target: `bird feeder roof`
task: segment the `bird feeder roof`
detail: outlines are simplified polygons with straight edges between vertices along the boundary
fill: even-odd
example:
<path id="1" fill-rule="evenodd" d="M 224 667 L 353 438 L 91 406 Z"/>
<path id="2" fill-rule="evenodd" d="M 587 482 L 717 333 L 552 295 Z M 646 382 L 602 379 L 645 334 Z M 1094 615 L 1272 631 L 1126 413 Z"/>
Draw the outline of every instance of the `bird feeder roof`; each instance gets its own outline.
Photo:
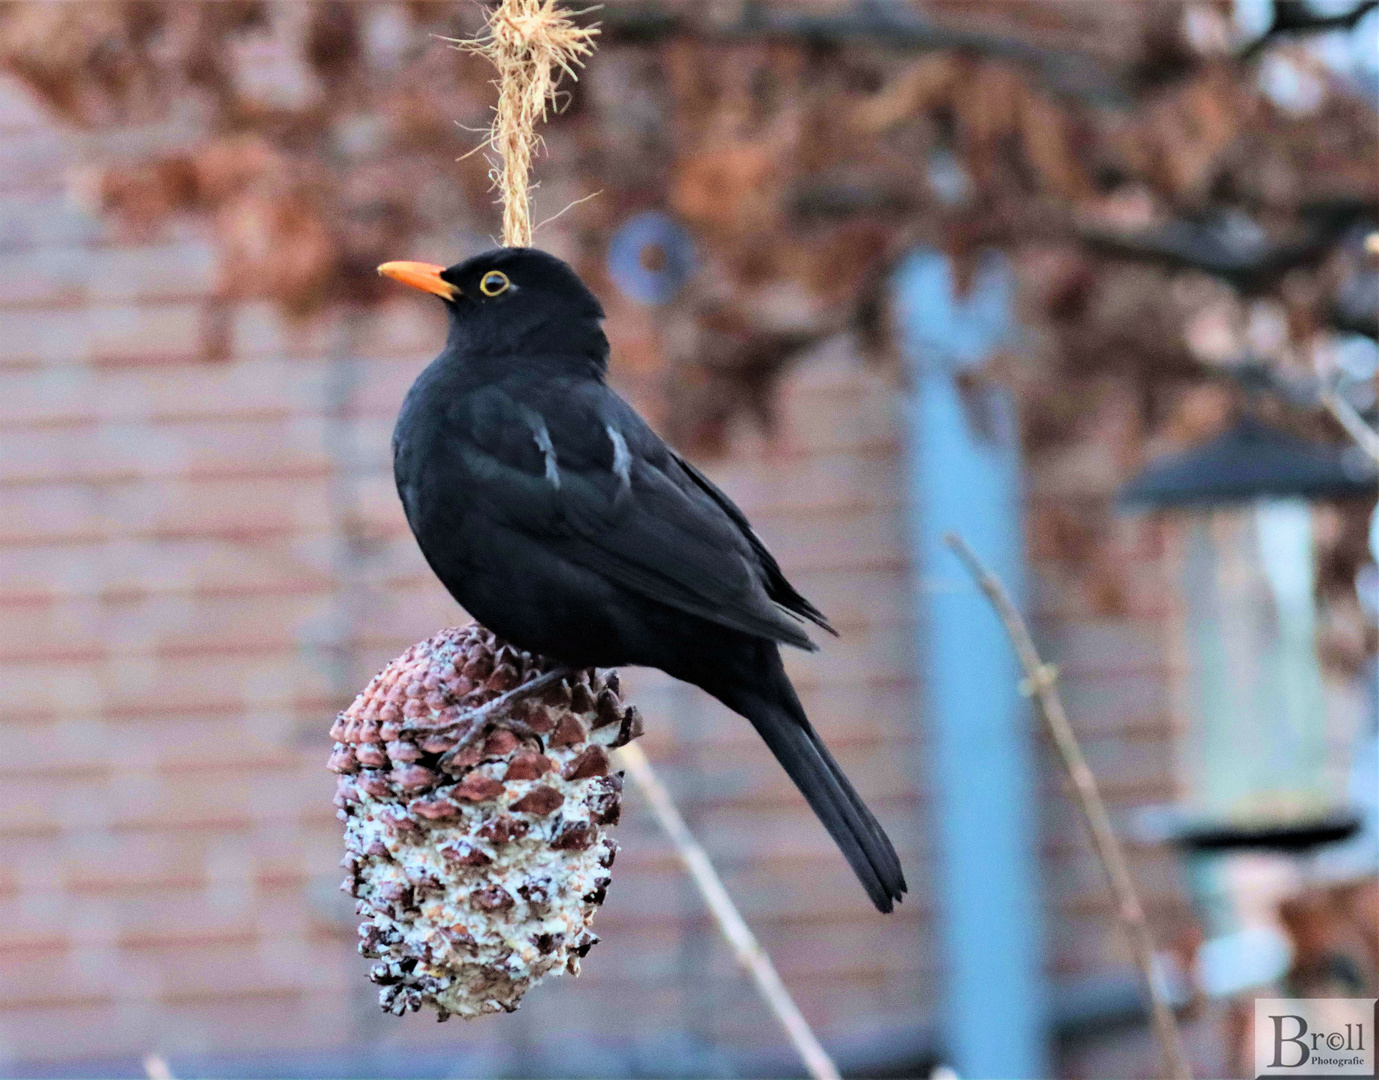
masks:
<path id="1" fill-rule="evenodd" d="M 1246 502 L 1265 497 L 1323 500 L 1361 497 L 1375 493 L 1379 480 L 1367 459 L 1345 454 L 1333 447 L 1309 442 L 1271 427 L 1252 417 L 1244 417 L 1226 432 L 1189 451 L 1167 455 L 1154 462 L 1120 489 L 1118 500 L 1122 506 L 1141 508 L 1198 507 L 1203 508 Z"/>

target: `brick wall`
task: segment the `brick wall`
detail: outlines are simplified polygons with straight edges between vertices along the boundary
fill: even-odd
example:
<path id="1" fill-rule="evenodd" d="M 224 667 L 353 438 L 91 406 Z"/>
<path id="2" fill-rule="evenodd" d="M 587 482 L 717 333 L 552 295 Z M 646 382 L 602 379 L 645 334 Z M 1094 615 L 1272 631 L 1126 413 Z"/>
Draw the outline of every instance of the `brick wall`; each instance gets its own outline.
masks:
<path id="1" fill-rule="evenodd" d="M 76 202 L 82 167 L 137 141 L 176 139 L 175 129 L 72 132 L 47 119 L 12 81 L 0 81 L 0 586 L 0 1069 L 70 1068 L 157 1053 L 237 1060 L 248 1054 L 431 1053 L 497 1063 L 525 1044 L 528 1069 L 553 1031 L 663 1046 L 680 1030 L 712 1043 L 770 1045 L 780 1040 L 635 796 L 619 836 L 625 848 L 585 976 L 540 988 L 516 1017 L 466 1026 L 381 1016 L 357 954 L 350 905 L 335 889 L 340 845 L 325 762 L 329 719 L 386 659 L 462 615 L 429 575 L 405 527 L 390 483 L 388 437 L 400 397 L 441 340 L 440 313 L 422 297 L 289 326 L 266 304 L 218 299 L 214 246 L 190 223 L 151 236 L 119 234 Z M 807 708 L 897 840 L 915 892 L 895 917 L 876 915 L 827 837 L 745 723 L 692 690 L 643 672 L 628 680 L 651 723 L 646 743 L 808 1015 L 830 1035 L 914 1021 L 928 1012 L 934 980 L 911 739 L 911 621 L 888 385 L 836 350 L 806 362 L 783 390 L 783 441 L 765 452 L 748 437 L 711 471 L 752 516 L 800 587 L 835 617 L 843 639 L 789 661 Z"/>
<path id="2" fill-rule="evenodd" d="M 1136 392 L 1130 381 L 1108 376 L 1092 396 L 1094 402 L 1061 445 L 1042 453 L 1029 464 L 1026 529 L 1034 583 L 1032 617 L 1046 657 L 1060 667 L 1060 686 L 1074 727 L 1120 831 L 1141 896 L 1160 948 L 1181 944 L 1189 923 L 1176 856 L 1168 849 L 1136 841 L 1131 819 L 1136 808 L 1172 802 L 1181 794 L 1176 749 L 1182 722 L 1174 700 L 1175 587 L 1165 566 L 1159 527 L 1150 517 L 1117 515 L 1112 508 L 1115 491 L 1139 466 L 1143 443 Z M 1073 980 L 1128 966 L 1131 958 L 1080 814 L 1067 789 L 1053 746 L 1041 737 L 1044 827 L 1044 871 L 1050 914 L 1049 967 L 1055 980 Z"/>
<path id="3" fill-rule="evenodd" d="M 482 1068 L 574 1069 L 554 1034 L 580 1032 L 579 1047 L 633 1039 L 659 1053 L 684 1052 L 679 1032 L 718 1046 L 777 1044 L 779 1038 L 634 795 L 619 835 L 624 851 L 585 976 L 540 987 L 517 1015 L 463 1027 L 380 1015 L 354 946 L 352 910 L 335 888 L 340 845 L 325 762 L 329 719 L 386 659 L 462 615 L 429 575 L 404 525 L 390 481 L 388 437 L 400 397 L 441 340 L 441 314 L 422 297 L 288 325 L 269 304 L 219 299 L 215 247 L 194 225 L 177 223 L 152 236 L 122 235 L 78 206 L 82 167 L 132 144 L 180 138 L 177 128 L 78 134 L 51 122 L 12 81 L 0 81 L 0 686 L 0 1072 L 136 1058 L 149 1051 L 238 1061 L 255 1052 L 341 1062 L 430 1054 Z M 874 913 L 829 840 L 746 724 L 696 692 L 648 672 L 627 679 L 650 721 L 646 744 L 810 1019 L 839 1038 L 927 1020 L 939 996 L 915 718 L 913 610 L 891 385 L 836 342 L 799 365 L 782 386 L 780 436 L 769 445 L 745 432 L 709 471 L 749 513 L 798 586 L 832 616 L 843 637 L 787 659 L 808 711 L 898 843 L 913 893 L 893 917 Z M 1104 408 L 1064 450 L 1032 464 L 1029 523 L 1037 631 L 1064 673 L 1069 705 L 1116 811 L 1171 796 L 1174 726 L 1168 688 L 1164 588 L 1151 527 L 1110 519 L 1107 498 L 1127 467 L 1116 441 L 1134 410 L 1112 384 Z M 1085 835 L 1046 752 L 1042 804 L 1051 975 L 1070 979 L 1126 962 Z M 1175 867 L 1163 852 L 1131 850 L 1151 914 L 1163 929 L 1182 917 Z M 1069 556 L 1068 529 L 1092 530 L 1090 543 Z"/>

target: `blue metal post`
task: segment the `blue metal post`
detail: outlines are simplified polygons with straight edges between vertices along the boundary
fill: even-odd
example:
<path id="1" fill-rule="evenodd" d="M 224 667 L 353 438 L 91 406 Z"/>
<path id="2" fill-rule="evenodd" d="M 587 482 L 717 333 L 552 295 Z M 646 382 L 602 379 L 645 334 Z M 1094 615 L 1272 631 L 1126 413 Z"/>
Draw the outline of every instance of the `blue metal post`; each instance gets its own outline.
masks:
<path id="1" fill-rule="evenodd" d="M 912 391 L 905 401 L 912 543 L 920 584 L 917 590 L 919 646 L 928 720 L 925 754 L 939 839 L 941 933 L 947 977 L 945 1043 L 953 1066 L 964 1079 L 1047 1077 L 1046 1016 L 1042 976 L 1041 905 L 1036 852 L 1035 789 L 1028 707 L 1017 690 L 1021 673 L 999 621 L 943 540 L 945 532 L 958 531 L 1019 598 L 1023 575 L 1018 436 L 1012 400 L 1005 389 L 972 381 L 961 387 L 958 378 L 1013 335 L 1014 276 L 999 253 L 984 255 L 969 295 L 957 298 L 949 260 L 937 251 L 922 249 L 911 254 L 899 269 L 895 286 Z"/>

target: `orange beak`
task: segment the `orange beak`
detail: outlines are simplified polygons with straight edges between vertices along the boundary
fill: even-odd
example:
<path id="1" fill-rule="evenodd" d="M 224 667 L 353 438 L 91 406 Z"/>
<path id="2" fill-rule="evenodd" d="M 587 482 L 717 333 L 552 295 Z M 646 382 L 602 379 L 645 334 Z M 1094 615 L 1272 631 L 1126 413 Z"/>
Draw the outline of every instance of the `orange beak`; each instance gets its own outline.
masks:
<path id="1" fill-rule="evenodd" d="M 461 291 L 458 287 L 442 279 L 439 274 L 447 268 L 441 266 L 418 262 L 400 261 L 382 263 L 377 269 L 379 274 L 413 287 L 451 300 L 460 295 Z"/>

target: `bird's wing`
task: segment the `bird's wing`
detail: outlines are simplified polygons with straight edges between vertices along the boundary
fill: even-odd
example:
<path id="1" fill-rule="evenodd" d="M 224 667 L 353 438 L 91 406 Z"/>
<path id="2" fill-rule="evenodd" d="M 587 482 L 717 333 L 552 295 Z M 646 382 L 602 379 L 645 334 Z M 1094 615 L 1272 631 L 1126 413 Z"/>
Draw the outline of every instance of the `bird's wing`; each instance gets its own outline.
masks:
<path id="1" fill-rule="evenodd" d="M 766 577 L 768 593 L 774 601 L 801 618 L 806 619 L 837 637 L 837 632 L 819 609 L 797 592 L 784 575 L 774 557 L 740 509 L 696 467 L 677 453 L 670 451 L 676 463 L 699 489 L 708 495 L 728 517 L 751 546 Z"/>
<path id="2" fill-rule="evenodd" d="M 466 416 L 457 428 L 465 432 L 461 453 L 471 480 L 483 489 L 485 510 L 505 525 L 539 537 L 548 551 L 616 582 L 644 597 L 744 632 L 809 649 L 815 647 L 796 620 L 821 616 L 789 587 L 774 560 L 733 503 L 656 437 L 633 410 L 601 383 L 495 386 L 470 396 Z"/>

